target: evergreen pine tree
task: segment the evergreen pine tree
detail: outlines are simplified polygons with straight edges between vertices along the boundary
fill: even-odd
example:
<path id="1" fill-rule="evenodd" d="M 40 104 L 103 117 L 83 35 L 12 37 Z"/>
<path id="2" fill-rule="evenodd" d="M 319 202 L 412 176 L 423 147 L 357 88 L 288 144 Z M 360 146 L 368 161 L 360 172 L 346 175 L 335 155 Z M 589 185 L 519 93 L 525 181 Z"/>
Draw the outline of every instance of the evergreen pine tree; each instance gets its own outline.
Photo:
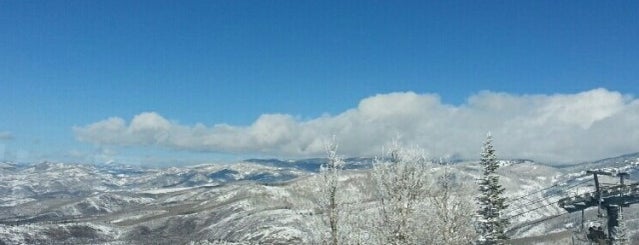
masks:
<path id="1" fill-rule="evenodd" d="M 478 182 L 480 192 L 476 199 L 478 206 L 476 225 L 479 236 L 476 243 L 482 245 L 503 244 L 503 241 L 508 239 L 505 233 L 505 229 L 509 224 L 509 220 L 502 215 L 507 207 L 506 199 L 503 195 L 505 189 L 499 184 L 499 176 L 495 173 L 499 166 L 492 144 L 492 137 L 489 133 L 482 149 L 480 164 L 483 169 L 482 175 Z"/>

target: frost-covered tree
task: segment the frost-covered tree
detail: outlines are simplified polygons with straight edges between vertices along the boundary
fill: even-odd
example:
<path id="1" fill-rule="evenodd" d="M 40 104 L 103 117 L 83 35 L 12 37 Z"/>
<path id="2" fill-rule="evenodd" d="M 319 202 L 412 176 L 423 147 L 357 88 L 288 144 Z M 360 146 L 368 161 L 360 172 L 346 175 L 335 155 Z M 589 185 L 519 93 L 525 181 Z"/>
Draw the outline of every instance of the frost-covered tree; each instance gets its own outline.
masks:
<path id="1" fill-rule="evenodd" d="M 479 190 L 479 194 L 476 198 L 478 206 L 476 224 L 476 228 L 479 235 L 476 244 L 503 244 L 503 241 L 508 239 L 505 230 L 509 224 L 509 220 L 504 216 L 504 212 L 507 207 L 506 200 L 504 196 L 504 189 L 499 182 L 499 176 L 495 173 L 499 167 L 499 163 L 496 157 L 492 142 L 492 135 L 489 133 L 482 149 L 480 164 L 482 168 L 482 174 L 478 181 Z"/>
<path id="2" fill-rule="evenodd" d="M 330 231 L 330 237 L 327 242 L 330 244 L 335 245 L 339 244 L 339 228 L 340 202 L 338 195 L 339 187 L 338 189 L 340 173 L 343 167 L 344 163 L 343 159 L 337 154 L 337 150 L 338 146 L 334 138 L 331 142 L 327 144 L 326 149 L 327 159 L 326 163 L 322 164 L 320 167 L 321 181 L 322 179 L 321 188 L 320 207 L 324 214 L 325 222 L 328 226 Z"/>
<path id="3" fill-rule="evenodd" d="M 423 234 L 423 230 L 428 228 L 419 224 L 425 224 L 426 217 L 420 217 L 419 206 L 425 201 L 429 184 L 427 171 L 432 164 L 426 159 L 422 150 L 417 148 L 408 148 L 400 147 L 398 143 L 394 142 L 383 157 L 376 158 L 373 167 L 373 178 L 379 201 L 379 217 L 376 234 L 379 244 L 420 244 L 424 243 L 418 234 Z"/>
<path id="4" fill-rule="evenodd" d="M 440 172 L 436 180 L 431 187 L 428 205 L 433 216 L 428 221 L 432 226 L 431 231 L 428 237 L 430 240 L 429 244 L 437 244 L 458 245 L 467 244 L 476 237 L 476 233 L 471 224 L 473 216 L 467 214 L 473 213 L 472 196 L 472 189 L 468 182 L 462 177 L 454 173 L 452 168 L 446 164 L 441 167 Z"/>

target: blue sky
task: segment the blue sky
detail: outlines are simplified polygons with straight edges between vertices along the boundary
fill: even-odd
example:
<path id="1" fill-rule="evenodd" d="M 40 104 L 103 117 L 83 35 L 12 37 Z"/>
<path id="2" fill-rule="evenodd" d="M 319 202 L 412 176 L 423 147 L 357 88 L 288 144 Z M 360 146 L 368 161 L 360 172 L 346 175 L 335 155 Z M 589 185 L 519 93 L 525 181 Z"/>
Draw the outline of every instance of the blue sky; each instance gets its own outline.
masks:
<path id="1" fill-rule="evenodd" d="M 407 142 L 425 145 L 418 136 L 449 138 L 431 132 L 442 131 L 433 127 L 410 131 L 390 119 L 376 121 L 360 114 L 357 122 L 348 111 L 362 112 L 366 101 L 382 100 L 386 104 L 372 111 L 399 110 L 393 103 L 415 97 L 418 106 L 434 97 L 437 106 L 454 110 L 482 109 L 472 101 L 509 96 L 541 107 L 525 108 L 503 120 L 515 120 L 556 105 L 556 98 L 570 98 L 568 102 L 601 100 L 605 106 L 616 100 L 620 109 L 588 116 L 595 123 L 620 113 L 634 115 L 639 85 L 639 1 L 236 1 L 1 1 L 0 6 L 0 136 L 0 155 L 9 160 L 98 162 L 110 160 L 133 163 L 198 162 L 242 159 L 248 157 L 304 157 L 318 154 L 317 143 L 310 139 L 301 143 L 290 138 L 336 134 L 346 144 L 359 144 L 375 150 L 378 143 L 367 145 L 369 140 L 385 141 L 387 134 L 359 139 L 356 128 L 348 132 L 344 125 L 368 127 L 365 121 L 387 129 L 389 134 L 405 135 Z M 452 139 L 479 143 L 486 130 L 497 131 L 496 140 L 513 132 L 498 132 L 505 124 L 487 123 L 478 128 L 462 124 L 456 127 L 476 129 L 477 135 Z M 504 156 L 540 158 L 550 161 L 585 160 L 578 157 L 559 159 L 546 152 L 553 147 L 546 145 L 529 154 L 517 155 L 517 149 L 506 150 Z M 558 136 L 556 143 L 580 137 L 604 137 L 590 125 L 579 125 L 580 131 Z M 123 131 L 108 131 L 101 127 L 87 128 L 116 117 L 124 121 Z M 132 121 L 137 115 L 142 126 L 166 125 L 143 134 L 132 133 Z M 288 123 L 297 128 L 281 129 L 315 133 L 275 137 L 277 127 Z M 451 146 L 462 148 L 448 152 L 433 150 L 434 154 L 470 154 L 474 148 L 451 142 Z M 255 126 L 260 123 L 276 140 L 262 141 Z M 373 154 L 369 151 L 344 145 L 345 155 Z M 639 149 L 616 148 L 587 157 L 597 157 Z M 575 106 L 590 112 L 602 104 Z M 468 124 L 480 119 L 451 116 L 451 120 L 466 120 Z M 308 128 L 321 122 L 331 126 L 327 129 Z M 244 143 L 229 145 L 218 142 L 220 138 Z M 105 139 L 105 134 L 117 135 L 124 140 Z M 193 138 L 193 134 L 204 134 L 205 138 Z M 195 130 L 197 123 L 204 128 L 202 132 Z M 425 118 L 422 123 L 432 123 L 431 119 Z M 348 124 L 334 123 L 344 119 Z M 227 125 L 229 130 L 215 126 Z"/>

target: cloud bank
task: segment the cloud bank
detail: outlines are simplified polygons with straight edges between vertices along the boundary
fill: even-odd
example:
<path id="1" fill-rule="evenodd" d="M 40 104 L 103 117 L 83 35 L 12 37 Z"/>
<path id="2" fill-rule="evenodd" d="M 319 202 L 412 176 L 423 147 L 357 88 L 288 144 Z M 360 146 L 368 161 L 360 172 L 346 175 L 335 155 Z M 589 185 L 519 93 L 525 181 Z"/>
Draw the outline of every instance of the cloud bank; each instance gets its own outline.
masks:
<path id="1" fill-rule="evenodd" d="M 432 157 L 455 156 L 470 159 L 478 158 L 481 145 L 488 130 L 495 138 L 495 147 L 499 156 L 505 158 L 523 158 L 552 163 L 568 163 L 592 160 L 639 151 L 639 99 L 601 88 L 574 94 L 532 95 L 518 95 L 490 92 L 481 92 L 468 98 L 467 102 L 458 106 L 443 104 L 437 94 L 418 94 L 411 92 L 382 94 L 362 99 L 357 107 L 333 116 L 328 115 L 308 120 L 301 120 L 291 115 L 281 114 L 264 114 L 249 126 L 237 126 L 222 124 L 207 126 L 203 124 L 183 125 L 169 120 L 154 112 L 146 112 L 136 115 L 129 123 L 117 116 L 87 125 L 73 128 L 76 139 L 102 146 L 155 146 L 178 150 L 234 153 L 243 154 L 264 154 L 283 157 L 306 157 L 322 155 L 325 140 L 333 135 L 337 136 L 341 154 L 352 156 L 376 156 L 385 144 L 397 137 L 405 144 L 415 144 L 425 149 Z"/>

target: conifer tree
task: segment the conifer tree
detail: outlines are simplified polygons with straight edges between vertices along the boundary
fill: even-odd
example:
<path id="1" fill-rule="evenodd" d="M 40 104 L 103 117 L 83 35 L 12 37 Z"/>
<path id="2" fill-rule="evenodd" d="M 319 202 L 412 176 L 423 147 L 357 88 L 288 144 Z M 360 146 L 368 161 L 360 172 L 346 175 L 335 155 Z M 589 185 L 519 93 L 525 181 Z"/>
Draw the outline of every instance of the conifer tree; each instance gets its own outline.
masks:
<path id="1" fill-rule="evenodd" d="M 476 225 L 476 229 L 479 234 L 476 244 L 486 245 L 501 244 L 508 238 L 504 231 L 509 224 L 509 220 L 504 216 L 504 212 L 507 207 L 506 200 L 504 196 L 504 189 L 499 182 L 499 176 L 495 173 L 499 167 L 499 163 L 496 157 L 492 142 L 492 137 L 489 133 L 482 149 L 480 164 L 482 168 L 482 175 L 478 181 L 479 189 L 479 194 L 476 199 L 478 205 Z"/>

